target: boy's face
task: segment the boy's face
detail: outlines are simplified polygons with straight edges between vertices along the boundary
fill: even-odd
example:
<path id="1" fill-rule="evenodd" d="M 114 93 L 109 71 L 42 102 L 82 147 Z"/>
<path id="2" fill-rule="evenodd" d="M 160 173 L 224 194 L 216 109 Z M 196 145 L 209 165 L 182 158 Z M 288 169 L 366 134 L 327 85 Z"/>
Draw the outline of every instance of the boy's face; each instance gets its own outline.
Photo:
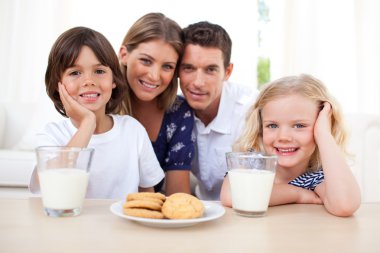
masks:
<path id="1" fill-rule="evenodd" d="M 181 89 L 189 105 L 194 109 L 196 114 L 198 117 L 203 114 L 211 114 L 215 117 L 217 113 L 223 85 L 223 82 L 228 79 L 232 71 L 232 63 L 226 70 L 224 67 L 223 55 L 221 50 L 216 48 L 200 47 L 202 46 L 190 44 L 186 46 L 179 70 L 180 82 Z"/>
<path id="2" fill-rule="evenodd" d="M 263 142 L 264 148 L 267 153 L 278 155 L 278 168 L 290 170 L 298 175 L 306 170 L 310 159 L 316 148 L 314 136 L 314 126 L 318 115 L 319 109 L 318 105 L 314 101 L 299 95 L 293 94 L 277 98 L 267 103 L 263 108 L 261 113 L 263 130 Z"/>
<path id="3" fill-rule="evenodd" d="M 61 80 L 62 83 L 71 97 L 86 108 L 94 112 L 100 112 L 105 113 L 106 105 L 110 99 L 112 94 L 112 89 L 116 87 L 115 83 L 113 83 L 112 69 L 101 64 L 92 50 L 88 46 L 83 46 L 78 57 L 73 66 L 66 69 L 62 75 Z"/>

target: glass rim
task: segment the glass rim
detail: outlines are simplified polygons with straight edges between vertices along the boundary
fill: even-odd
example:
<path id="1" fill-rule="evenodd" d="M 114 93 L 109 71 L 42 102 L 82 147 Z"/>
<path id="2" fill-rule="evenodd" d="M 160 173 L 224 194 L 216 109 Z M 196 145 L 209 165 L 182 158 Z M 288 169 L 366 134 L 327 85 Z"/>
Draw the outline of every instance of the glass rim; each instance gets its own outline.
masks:
<path id="1" fill-rule="evenodd" d="M 245 157 L 262 158 L 273 158 L 277 159 L 278 157 L 277 155 L 273 154 L 264 153 L 260 152 L 250 151 L 233 151 L 229 152 L 226 152 L 226 157 L 237 157 L 237 156 L 241 157 Z"/>

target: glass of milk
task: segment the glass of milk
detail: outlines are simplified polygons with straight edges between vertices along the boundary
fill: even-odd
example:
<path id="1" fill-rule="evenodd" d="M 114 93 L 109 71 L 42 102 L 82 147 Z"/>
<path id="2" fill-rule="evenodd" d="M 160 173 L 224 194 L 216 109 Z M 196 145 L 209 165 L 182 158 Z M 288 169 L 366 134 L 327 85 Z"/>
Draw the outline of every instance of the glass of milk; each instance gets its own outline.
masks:
<path id="1" fill-rule="evenodd" d="M 94 150 L 90 148 L 60 147 L 45 146 L 36 148 L 37 162 L 37 168 L 40 187 L 42 196 L 42 200 L 45 213 L 49 216 L 59 217 L 74 216 L 79 215 L 81 212 L 83 201 L 85 197 L 89 178 L 89 170 Z"/>
<path id="2" fill-rule="evenodd" d="M 264 216 L 268 208 L 272 188 L 274 181 L 277 164 L 277 156 L 251 152 L 228 152 L 226 156 L 228 172 L 228 178 L 230 183 L 232 203 L 233 210 L 238 214 L 243 216 L 256 217 Z"/>

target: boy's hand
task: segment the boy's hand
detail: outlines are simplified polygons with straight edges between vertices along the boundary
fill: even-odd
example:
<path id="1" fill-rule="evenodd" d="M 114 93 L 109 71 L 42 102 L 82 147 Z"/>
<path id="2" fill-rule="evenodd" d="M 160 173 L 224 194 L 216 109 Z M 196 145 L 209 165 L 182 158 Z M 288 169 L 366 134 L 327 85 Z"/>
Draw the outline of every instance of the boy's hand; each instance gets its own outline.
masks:
<path id="1" fill-rule="evenodd" d="M 62 102 L 67 116 L 80 125 L 83 121 L 83 120 L 87 118 L 91 118 L 95 119 L 95 114 L 80 104 L 74 99 L 69 95 L 64 84 L 60 83 L 58 84 L 59 90 L 60 98 Z"/>

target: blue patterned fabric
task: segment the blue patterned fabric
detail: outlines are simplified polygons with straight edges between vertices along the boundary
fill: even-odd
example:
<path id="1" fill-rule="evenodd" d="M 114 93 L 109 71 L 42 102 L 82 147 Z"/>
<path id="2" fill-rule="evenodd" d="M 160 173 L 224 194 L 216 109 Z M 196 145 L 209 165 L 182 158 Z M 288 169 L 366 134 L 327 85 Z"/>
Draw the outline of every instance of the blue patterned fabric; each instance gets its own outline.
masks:
<path id="1" fill-rule="evenodd" d="M 323 182 L 324 178 L 324 174 L 322 168 L 321 170 L 314 172 L 308 172 L 301 175 L 296 178 L 288 183 L 289 184 L 300 187 L 310 190 L 314 190 L 317 185 Z"/>
<path id="2" fill-rule="evenodd" d="M 171 170 L 191 170 L 191 164 L 194 154 L 194 143 L 195 139 L 192 134 L 194 122 L 194 115 L 192 110 L 183 97 L 177 96 L 177 97 L 172 107 L 165 113 L 159 134 L 155 142 L 152 142 L 153 147 L 158 160 L 162 168 L 165 172 Z"/>

